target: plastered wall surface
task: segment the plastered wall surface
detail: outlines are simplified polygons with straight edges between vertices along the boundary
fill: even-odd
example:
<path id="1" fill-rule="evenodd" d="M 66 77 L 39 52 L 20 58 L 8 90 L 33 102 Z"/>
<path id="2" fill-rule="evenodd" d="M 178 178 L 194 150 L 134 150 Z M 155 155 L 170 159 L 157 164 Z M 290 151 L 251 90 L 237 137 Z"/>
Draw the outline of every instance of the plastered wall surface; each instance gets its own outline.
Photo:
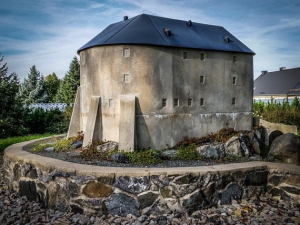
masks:
<path id="1" fill-rule="evenodd" d="M 103 46 L 90 48 L 80 52 L 81 70 L 80 120 L 82 121 L 81 130 L 85 131 L 91 96 L 101 96 L 101 105 L 103 133 L 103 139 L 119 142 L 120 99 L 119 95 L 132 95 L 136 97 L 135 110 L 136 118 L 135 122 L 136 138 L 136 148 L 146 148 L 150 147 L 160 149 L 165 148 L 167 144 L 171 146 L 181 140 L 185 136 L 194 137 L 217 131 L 224 127 L 233 127 L 238 130 L 250 130 L 252 122 L 253 76 L 253 55 L 240 53 L 211 51 L 153 46 L 131 45 L 116 45 L 112 46 Z M 124 49 L 129 49 L 129 57 L 124 57 Z M 185 51 L 187 55 L 187 59 L 182 58 Z M 205 55 L 201 60 L 201 53 Z M 236 61 L 232 61 L 235 55 Z M 165 101 L 165 105 L 161 102 Z"/>

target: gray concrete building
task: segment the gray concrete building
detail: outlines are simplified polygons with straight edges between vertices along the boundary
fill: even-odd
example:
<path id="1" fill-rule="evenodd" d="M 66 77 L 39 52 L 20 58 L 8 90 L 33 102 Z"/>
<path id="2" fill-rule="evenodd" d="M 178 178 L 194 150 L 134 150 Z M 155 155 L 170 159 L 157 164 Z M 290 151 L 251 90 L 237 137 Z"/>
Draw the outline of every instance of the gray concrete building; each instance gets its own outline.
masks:
<path id="1" fill-rule="evenodd" d="M 250 130 L 252 126 L 253 76 L 253 52 L 223 27 L 160 17 L 144 14 L 132 18 L 124 17 L 123 21 L 110 25 L 79 50 L 81 69 L 80 86 L 78 90 L 68 135 L 73 137 L 79 131 L 84 131 L 85 135 L 84 146 L 94 140 L 109 140 L 119 142 L 119 149 L 129 151 L 136 149 L 149 148 L 162 149 L 173 145 L 182 140 L 184 136 L 193 137 L 203 136 L 211 132 L 215 132 L 225 127 L 232 127 L 237 130 Z"/>

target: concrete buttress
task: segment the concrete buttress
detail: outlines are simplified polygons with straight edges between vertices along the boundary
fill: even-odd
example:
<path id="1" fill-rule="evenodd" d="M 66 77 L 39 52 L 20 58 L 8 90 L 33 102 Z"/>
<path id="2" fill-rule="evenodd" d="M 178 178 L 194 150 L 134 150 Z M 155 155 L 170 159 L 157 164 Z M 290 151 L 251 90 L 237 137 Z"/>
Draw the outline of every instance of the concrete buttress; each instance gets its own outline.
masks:
<path id="1" fill-rule="evenodd" d="M 130 95 L 120 95 L 120 112 L 119 133 L 119 150 L 130 151 L 134 151 L 135 147 L 135 100 L 136 96 L 128 94 Z"/>
<path id="2" fill-rule="evenodd" d="M 101 97 L 99 96 L 92 96 L 90 102 L 89 112 L 86 125 L 85 134 L 83 143 L 83 147 L 87 146 L 88 144 L 93 142 L 94 141 L 101 141 L 102 139 L 102 124 L 101 105 Z"/>

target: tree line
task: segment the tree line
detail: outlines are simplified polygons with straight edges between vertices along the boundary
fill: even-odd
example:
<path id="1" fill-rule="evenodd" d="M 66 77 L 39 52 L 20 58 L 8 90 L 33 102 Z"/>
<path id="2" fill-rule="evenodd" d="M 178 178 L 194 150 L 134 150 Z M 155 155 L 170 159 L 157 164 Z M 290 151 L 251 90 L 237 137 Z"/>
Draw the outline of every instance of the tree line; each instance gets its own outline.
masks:
<path id="1" fill-rule="evenodd" d="M 74 101 L 77 89 L 80 83 L 80 65 L 77 57 L 74 57 L 71 62 L 68 70 L 63 78 L 59 79 L 55 73 L 50 74 L 45 77 L 39 72 L 35 65 L 32 66 L 27 76 L 21 84 L 17 74 L 8 72 L 8 67 L 0 51 L 0 135 L 0 139 L 13 136 L 17 136 L 29 134 L 56 133 L 62 133 L 67 131 L 68 125 L 72 110 L 72 104 Z M 68 105 L 65 112 L 56 109 L 45 111 L 39 108 L 37 109 L 33 109 L 28 106 L 33 103 L 65 103 Z"/>

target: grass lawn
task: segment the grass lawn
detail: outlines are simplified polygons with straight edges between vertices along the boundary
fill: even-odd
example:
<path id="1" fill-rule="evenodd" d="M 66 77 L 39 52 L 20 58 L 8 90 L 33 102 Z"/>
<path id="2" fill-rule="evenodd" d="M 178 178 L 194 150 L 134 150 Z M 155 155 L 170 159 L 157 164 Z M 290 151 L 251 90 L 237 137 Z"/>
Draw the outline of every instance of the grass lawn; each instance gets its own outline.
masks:
<path id="1" fill-rule="evenodd" d="M 12 137 L 4 139 L 0 139 L 0 153 L 2 153 L 6 147 L 7 147 L 13 144 L 26 141 L 37 139 L 45 137 L 53 136 L 53 134 L 38 134 L 36 135 L 32 135 L 16 137 Z"/>

